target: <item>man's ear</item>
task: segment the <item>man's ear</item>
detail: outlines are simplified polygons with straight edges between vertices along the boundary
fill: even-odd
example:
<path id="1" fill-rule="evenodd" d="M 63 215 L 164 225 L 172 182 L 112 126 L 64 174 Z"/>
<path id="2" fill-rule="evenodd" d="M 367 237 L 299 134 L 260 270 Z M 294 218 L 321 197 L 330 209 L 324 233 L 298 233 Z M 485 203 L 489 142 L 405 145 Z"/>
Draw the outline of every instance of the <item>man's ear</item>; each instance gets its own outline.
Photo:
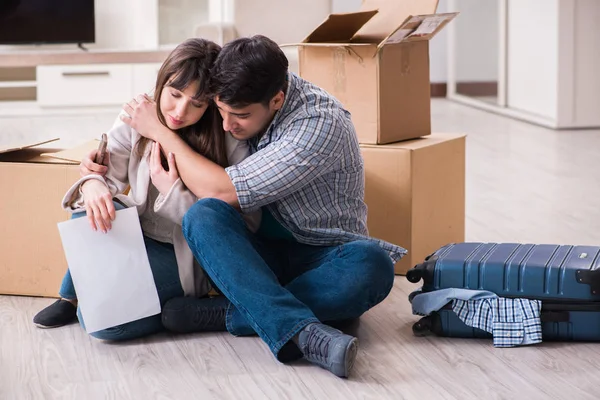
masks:
<path id="1" fill-rule="evenodd" d="M 271 108 L 276 111 L 282 108 L 284 102 L 285 96 L 283 92 L 284 91 L 279 91 L 271 100 Z"/>

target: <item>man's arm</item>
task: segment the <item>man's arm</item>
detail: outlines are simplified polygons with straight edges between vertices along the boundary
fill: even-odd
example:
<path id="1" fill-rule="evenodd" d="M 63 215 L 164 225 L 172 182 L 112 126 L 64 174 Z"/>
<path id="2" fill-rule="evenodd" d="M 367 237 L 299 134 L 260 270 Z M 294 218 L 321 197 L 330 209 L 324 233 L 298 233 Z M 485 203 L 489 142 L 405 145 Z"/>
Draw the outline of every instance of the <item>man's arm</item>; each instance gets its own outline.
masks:
<path id="1" fill-rule="evenodd" d="M 191 148 L 176 134 L 168 128 L 161 124 L 157 117 L 156 104 L 145 95 L 141 95 L 122 107 L 126 114 L 119 115 L 122 121 L 133 128 L 141 135 L 157 142 L 161 145 L 166 153 L 174 153 L 180 177 L 188 189 L 199 198 L 216 198 L 226 202 L 239 210 L 239 205 L 235 189 L 229 177 L 223 168 L 204 157 Z"/>
<path id="2" fill-rule="evenodd" d="M 156 141 L 160 143 L 166 154 L 171 153 L 175 154 L 179 174 L 186 187 L 199 198 L 216 198 L 226 202 L 239 210 L 239 204 L 235 188 L 224 168 L 213 162 L 190 148 L 186 142 L 168 128 L 161 125 L 158 132 L 154 133 Z"/>
<path id="3" fill-rule="evenodd" d="M 240 207 L 243 212 L 251 212 L 301 190 L 306 186 L 331 170 L 342 155 L 342 148 L 345 138 L 342 127 L 337 126 L 335 122 L 327 119 L 315 120 L 309 118 L 295 121 L 287 127 L 286 139 L 274 142 L 250 156 L 238 164 L 225 169 L 235 187 Z M 333 183 L 325 181 L 326 185 Z"/>

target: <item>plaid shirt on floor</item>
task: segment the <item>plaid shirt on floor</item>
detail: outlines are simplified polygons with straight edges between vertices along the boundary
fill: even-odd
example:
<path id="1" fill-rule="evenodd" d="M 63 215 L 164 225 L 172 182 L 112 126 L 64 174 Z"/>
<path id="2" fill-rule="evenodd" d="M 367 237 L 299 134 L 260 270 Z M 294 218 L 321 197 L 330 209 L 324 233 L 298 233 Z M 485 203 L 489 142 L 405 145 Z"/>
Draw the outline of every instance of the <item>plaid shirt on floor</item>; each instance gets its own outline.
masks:
<path id="1" fill-rule="evenodd" d="M 466 325 L 492 333 L 493 337 L 493 343 L 495 347 L 511 347 L 538 343 L 542 342 L 542 334 L 540 314 L 542 302 L 538 300 L 520 299 L 514 299 L 498 297 L 475 300 L 453 300 L 452 309 Z"/>
<path id="2" fill-rule="evenodd" d="M 336 99 L 314 85 L 289 72 L 287 91 L 284 104 L 262 137 L 249 140 L 252 154 L 239 164 L 228 167 L 226 171 L 235 187 L 242 212 L 253 211 L 265 206 L 275 219 L 290 231 L 299 242 L 311 245 L 332 246 L 356 240 L 369 239 L 366 222 L 367 208 L 364 202 L 364 167 L 356 134 L 349 114 Z M 378 244 L 388 253 L 394 262 L 407 253 L 403 248 L 377 239 Z"/>

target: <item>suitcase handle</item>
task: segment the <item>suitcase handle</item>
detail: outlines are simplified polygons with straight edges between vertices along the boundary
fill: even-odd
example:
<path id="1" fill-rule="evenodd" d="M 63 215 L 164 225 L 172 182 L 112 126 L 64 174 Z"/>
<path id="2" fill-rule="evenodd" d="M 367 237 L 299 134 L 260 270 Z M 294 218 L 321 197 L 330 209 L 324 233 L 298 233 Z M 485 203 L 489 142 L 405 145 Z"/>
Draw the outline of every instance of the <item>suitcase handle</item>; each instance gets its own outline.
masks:
<path id="1" fill-rule="evenodd" d="M 600 295 L 600 269 L 584 270 L 581 269 L 576 271 L 576 280 L 580 283 L 589 285 L 592 295 Z"/>

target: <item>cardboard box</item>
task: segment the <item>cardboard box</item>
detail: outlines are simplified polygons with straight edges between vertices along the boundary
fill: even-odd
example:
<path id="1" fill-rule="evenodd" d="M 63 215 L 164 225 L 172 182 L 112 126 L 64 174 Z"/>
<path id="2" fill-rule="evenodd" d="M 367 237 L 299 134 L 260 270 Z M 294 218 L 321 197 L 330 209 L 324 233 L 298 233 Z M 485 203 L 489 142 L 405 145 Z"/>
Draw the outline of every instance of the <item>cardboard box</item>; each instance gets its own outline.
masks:
<path id="1" fill-rule="evenodd" d="M 78 165 L 84 154 L 98 144 L 95 140 L 65 153 L 69 158 L 60 159 L 52 157 L 58 150 L 38 146 L 58 140 L 54 139 L 47 142 L 13 146 L 0 146 L 0 185 L 4 193 L 0 198 L 0 223 L 3 229 L 0 239 L 0 294 L 57 297 L 61 282 L 67 268 L 57 224 L 71 216 L 61 208 L 61 200 L 68 189 L 79 177 Z"/>
<path id="2" fill-rule="evenodd" d="M 395 266 L 395 273 L 404 274 L 417 263 L 422 262 L 425 257 L 445 244 L 464 241 L 465 229 L 465 134 L 433 134 L 423 138 L 387 145 L 360 145 L 365 165 L 365 198 L 368 208 L 368 218 L 367 223 L 370 235 L 404 247 L 409 251 Z"/>
<path id="3" fill-rule="evenodd" d="M 431 134 L 430 111 L 429 41 L 458 13 L 434 14 L 439 0 L 364 0 L 360 12 L 331 15 L 299 44 L 299 74 L 305 79 L 321 87 L 336 97 L 351 112 L 360 144 L 386 144 Z"/>

